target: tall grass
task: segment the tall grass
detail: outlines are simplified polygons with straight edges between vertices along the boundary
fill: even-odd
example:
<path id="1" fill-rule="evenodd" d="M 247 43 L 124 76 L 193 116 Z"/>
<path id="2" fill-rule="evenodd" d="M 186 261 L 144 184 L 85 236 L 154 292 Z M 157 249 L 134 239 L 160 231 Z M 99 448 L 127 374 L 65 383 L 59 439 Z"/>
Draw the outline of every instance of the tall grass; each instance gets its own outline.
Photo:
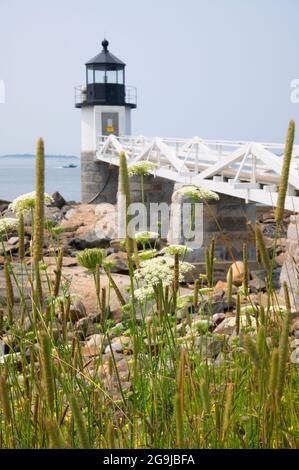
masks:
<path id="1" fill-rule="evenodd" d="M 133 302 L 126 304 L 101 251 L 79 255 L 82 265 L 86 266 L 94 277 L 99 308 L 107 312 L 109 305 L 109 291 L 101 287 L 101 276 L 106 274 L 116 294 L 123 312 L 122 322 L 126 330 L 123 334 L 130 344 L 120 363 L 112 345 L 112 320 L 98 321 L 98 329 L 111 352 L 86 358 L 82 352 L 83 344 L 74 322 L 68 318 L 70 294 L 62 283 L 63 273 L 62 253 L 52 252 L 58 262 L 52 279 L 47 267 L 43 267 L 43 300 L 36 304 L 36 312 L 30 331 L 18 327 L 18 308 L 10 298 L 10 309 L 4 311 L 2 335 L 6 337 L 6 355 L 0 363 L 0 448 L 267 448 L 297 448 L 299 443 L 299 382 L 298 369 L 290 362 L 289 337 L 290 308 L 286 289 L 286 315 L 281 315 L 272 283 L 268 283 L 263 306 L 252 311 L 256 318 L 256 329 L 244 321 L 242 307 L 251 308 L 252 302 L 249 291 L 247 265 L 245 283 L 236 296 L 233 292 L 232 270 L 229 275 L 227 298 L 231 311 L 236 317 L 236 328 L 232 337 L 214 334 L 211 328 L 185 334 L 194 317 L 202 322 L 208 318 L 203 313 L 209 297 L 209 305 L 213 306 L 214 273 L 214 241 L 206 251 L 206 270 L 209 289 L 200 288 L 202 278 L 196 279 L 191 297 L 193 313 L 186 307 L 186 320 L 178 320 L 182 308 L 179 275 L 179 262 L 176 258 L 172 288 L 156 285 L 153 301 L 143 302 L 134 299 L 135 284 L 132 268 L 134 248 L 127 239 L 128 254 L 131 261 L 130 275 Z M 43 226 L 35 219 L 34 239 L 38 241 L 39 248 L 35 250 L 32 270 L 39 271 Z M 261 230 L 257 228 L 257 241 L 262 263 L 269 272 L 273 267 L 263 242 Z M 217 360 L 204 354 L 211 341 L 220 341 L 224 344 Z M 122 190 L 126 194 L 128 182 L 125 156 L 121 156 Z M 12 262 L 12 270 L 6 274 L 19 280 Z M 41 199 L 36 212 L 36 218 L 42 213 Z M 140 320 L 136 322 L 136 309 L 140 310 Z M 17 282 L 18 290 L 22 294 L 22 284 Z M 244 259 L 247 263 L 247 251 L 244 247 Z M 38 177 L 38 183 L 42 189 L 44 184 Z M 45 321 L 45 305 L 49 312 Z M 8 297 L 12 295 L 8 282 Z M 203 339 L 199 347 L 198 338 Z"/>

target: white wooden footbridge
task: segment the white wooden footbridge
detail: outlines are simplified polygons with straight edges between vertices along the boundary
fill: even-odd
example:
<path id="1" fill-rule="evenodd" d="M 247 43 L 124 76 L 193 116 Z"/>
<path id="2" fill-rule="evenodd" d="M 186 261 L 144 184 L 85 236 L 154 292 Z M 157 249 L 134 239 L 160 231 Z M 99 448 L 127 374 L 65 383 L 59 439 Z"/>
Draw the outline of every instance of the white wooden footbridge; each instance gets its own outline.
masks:
<path id="1" fill-rule="evenodd" d="M 277 203 L 278 191 L 283 159 L 284 145 L 280 144 L 237 141 L 229 141 L 203 140 L 197 137 L 187 140 L 155 137 L 149 138 L 142 136 L 117 137 L 113 135 L 98 137 L 97 145 L 96 160 L 102 161 L 115 165 L 119 165 L 119 152 L 124 150 L 129 166 L 139 161 L 149 161 L 155 163 L 156 167 L 152 174 L 176 182 L 200 186 L 214 191 L 218 193 L 237 197 L 242 199 L 275 207 Z M 299 146 L 294 146 L 285 208 L 292 211 L 299 212 Z"/>

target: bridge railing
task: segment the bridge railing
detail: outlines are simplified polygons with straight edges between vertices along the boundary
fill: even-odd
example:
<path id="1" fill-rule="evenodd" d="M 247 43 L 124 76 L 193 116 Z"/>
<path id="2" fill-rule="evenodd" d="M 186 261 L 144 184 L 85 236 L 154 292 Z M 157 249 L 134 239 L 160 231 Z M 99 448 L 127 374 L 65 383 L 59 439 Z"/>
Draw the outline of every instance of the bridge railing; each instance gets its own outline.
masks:
<path id="1" fill-rule="evenodd" d="M 129 156 L 138 155 L 157 139 L 171 149 L 175 157 L 181 161 L 188 163 L 201 162 L 205 162 L 211 164 L 221 160 L 242 146 L 250 145 L 250 142 L 244 141 L 212 140 L 209 139 L 205 140 L 195 137 L 190 139 L 164 138 L 147 137 L 141 135 L 137 136 L 120 136 L 116 137 L 119 143 Z M 283 155 L 284 149 L 284 144 L 264 142 L 259 144 L 266 150 L 278 156 Z M 100 152 L 109 136 L 98 136 L 97 148 Z M 298 167 L 299 157 L 299 146 L 294 146 L 293 156 L 295 157 L 296 167 Z M 265 164 L 260 167 L 264 168 Z"/>
<path id="2" fill-rule="evenodd" d="M 140 159 L 156 162 L 156 168 L 153 172 L 157 175 L 176 182 L 187 184 L 196 184 L 221 193 L 265 204 L 276 205 L 282 168 L 282 157 L 285 144 L 219 140 L 204 140 L 197 137 L 190 139 L 183 139 L 137 136 L 98 136 L 96 158 L 114 165 L 119 165 L 119 152 L 123 149 L 126 153 L 129 166 Z M 299 146 L 295 145 L 293 149 L 292 168 L 290 174 L 288 190 L 286 201 L 286 209 L 299 211 Z"/>
<path id="3" fill-rule="evenodd" d="M 215 150 L 219 151 L 228 152 L 245 144 L 251 143 L 247 141 L 240 140 L 236 141 L 222 140 L 200 139 L 196 137 L 188 139 L 167 137 L 158 137 L 162 142 L 174 148 L 178 148 L 197 139 L 197 142 L 209 146 L 211 150 Z M 123 145 L 127 145 L 132 146 L 136 144 L 144 143 L 144 144 L 152 142 L 155 138 L 153 135 L 152 137 L 139 135 L 137 136 L 117 136 L 118 141 Z M 280 143 L 260 142 L 258 143 L 264 147 L 264 148 L 275 153 L 279 155 L 283 154 L 285 145 Z M 299 157 L 299 145 L 294 145 L 294 153 Z M 101 142 L 109 137 L 107 136 L 98 136 L 98 140 Z"/>

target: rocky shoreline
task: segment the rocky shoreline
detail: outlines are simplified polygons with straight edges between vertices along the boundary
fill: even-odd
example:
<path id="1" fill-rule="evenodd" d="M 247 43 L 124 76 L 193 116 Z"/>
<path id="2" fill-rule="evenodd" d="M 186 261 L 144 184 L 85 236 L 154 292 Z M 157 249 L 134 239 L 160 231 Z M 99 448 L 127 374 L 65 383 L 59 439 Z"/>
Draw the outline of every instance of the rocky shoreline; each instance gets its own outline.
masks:
<path id="1" fill-rule="evenodd" d="M 109 335 L 112 349 L 115 355 L 119 376 L 110 368 L 111 354 L 107 339 L 101 330 L 98 302 L 94 286 L 94 279 L 84 268 L 78 265 L 76 255 L 79 250 L 98 247 L 106 248 L 114 281 L 117 285 L 125 301 L 129 302 L 129 279 L 127 256 L 113 236 L 116 232 L 107 204 L 94 204 L 66 203 L 59 193 L 54 193 L 54 204 L 46 208 L 45 218 L 62 229 L 59 236 L 64 255 L 62 268 L 63 274 L 63 282 L 67 282 L 73 299 L 68 313 L 67 324 L 67 335 L 70 342 L 74 339 L 74 334 L 78 335 L 85 369 L 89 375 L 101 377 L 115 399 L 120 399 L 117 383 L 120 377 L 125 390 L 130 390 L 130 356 L 134 351 L 124 311 L 113 289 L 109 289 L 109 280 L 105 272 L 101 272 L 101 287 L 109 291 L 109 320 L 111 324 Z M 181 286 L 178 301 L 180 305 L 173 329 L 177 343 L 187 347 L 191 346 L 200 352 L 204 360 L 218 364 L 228 361 L 236 348 L 243 349 L 243 333 L 255 332 L 257 325 L 256 315 L 259 308 L 267 306 L 268 298 L 266 294 L 266 272 L 263 268 L 251 269 L 249 283 L 249 296 L 241 300 L 241 335 L 236 335 L 236 302 L 238 288 L 242 282 L 243 264 L 240 260 L 237 267 L 232 264 L 233 286 L 231 302 L 227 302 L 227 285 L 226 274 L 218 281 L 213 289 L 207 289 L 203 283 L 200 290 L 201 299 L 200 306 L 194 305 L 193 297 L 194 285 L 191 278 Z M 284 261 L 286 248 L 286 233 L 290 215 L 286 213 L 284 221 L 284 230 L 279 240 L 275 242 L 276 229 L 273 211 L 264 211 L 260 209 L 259 219 L 268 253 L 276 262 L 273 277 L 274 286 L 279 293 L 280 283 L 280 271 Z M 15 261 L 16 271 L 27 291 L 26 302 L 30 303 L 30 291 L 28 283 L 28 277 L 17 262 L 19 243 L 18 235 L 14 232 L 5 243 L 5 250 Z M 3 332 L 0 342 L 2 353 L 1 362 L 8 360 L 12 354 L 17 356 L 19 352 L 14 336 L 9 332 Z M 56 260 L 52 256 L 53 248 L 46 233 L 44 244 L 44 261 L 51 276 L 55 274 Z M 295 335 L 292 345 L 294 360 L 298 362 L 299 321 L 296 313 L 291 321 L 290 332 Z M 3 249 L 0 253 L 0 308 L 5 305 L 5 277 L 3 267 L 4 260 Z M 31 225 L 29 217 L 25 222 L 26 253 L 29 257 L 29 240 L 31 232 Z M 152 316 L 138 309 L 136 318 L 137 322 L 152 322 Z M 156 354 L 161 346 L 158 336 L 148 347 L 152 353 Z M 0 206 L 2 210 L 1 216 L 11 216 L 8 203 L 2 202 Z M 30 322 L 16 319 L 16 323 L 22 330 L 31 328 Z M 58 336 L 62 334 L 63 324 L 58 316 L 55 326 Z M 16 285 L 13 285 L 16 306 L 21 302 Z M 100 369 L 96 365 L 98 356 L 102 356 Z M 107 236 L 107 226 L 109 221 L 110 236 Z"/>

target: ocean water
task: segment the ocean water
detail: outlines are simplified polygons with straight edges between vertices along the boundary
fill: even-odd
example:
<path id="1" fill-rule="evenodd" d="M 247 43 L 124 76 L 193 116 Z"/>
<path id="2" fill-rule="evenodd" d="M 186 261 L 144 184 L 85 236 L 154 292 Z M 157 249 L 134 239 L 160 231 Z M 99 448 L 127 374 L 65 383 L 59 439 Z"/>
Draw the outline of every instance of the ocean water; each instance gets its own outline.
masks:
<path id="1" fill-rule="evenodd" d="M 28 157 L 21 157 L 0 157 L 0 199 L 11 201 L 19 195 L 35 190 L 35 159 Z M 45 191 L 51 195 L 58 190 L 66 200 L 80 201 L 80 159 L 70 158 L 49 157 L 45 159 Z M 76 164 L 78 168 L 63 168 L 63 165 Z"/>

